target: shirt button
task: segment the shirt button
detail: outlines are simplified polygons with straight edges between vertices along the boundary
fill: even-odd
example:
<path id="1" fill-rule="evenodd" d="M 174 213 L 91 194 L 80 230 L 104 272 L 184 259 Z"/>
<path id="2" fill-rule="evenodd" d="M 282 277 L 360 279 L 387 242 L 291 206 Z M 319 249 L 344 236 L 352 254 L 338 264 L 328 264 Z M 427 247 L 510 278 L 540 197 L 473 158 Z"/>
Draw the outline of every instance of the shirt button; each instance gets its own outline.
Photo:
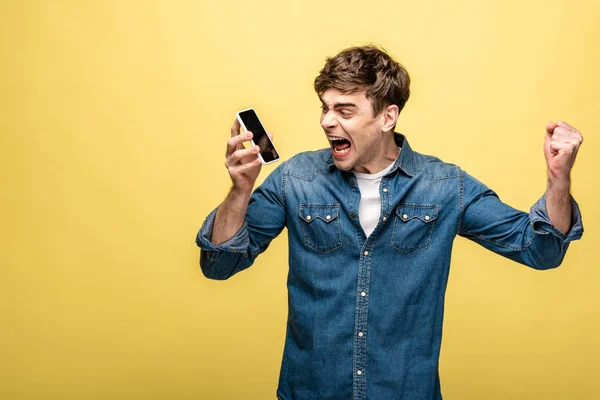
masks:
<path id="1" fill-rule="evenodd" d="M 361 374 L 362 376 L 362 372 L 363 371 L 359 370 L 355 373 L 360 376 Z"/>
<path id="2" fill-rule="evenodd" d="M 369 252 L 368 251 L 364 251 L 363 255 L 364 254 L 366 256 L 370 255 L 369 254 Z"/>
<path id="3" fill-rule="evenodd" d="M 387 217 L 384 216 L 382 219 L 384 222 L 387 220 Z"/>
<path id="4" fill-rule="evenodd" d="M 328 214 L 326 217 L 326 220 L 330 220 L 331 218 L 330 214 L 329 216 Z M 427 216 L 426 219 L 428 218 Z"/>
<path id="5" fill-rule="evenodd" d="M 387 187 L 386 189 L 385 187 L 383 190 L 384 193 L 387 193 L 388 191 Z"/>
<path id="6" fill-rule="evenodd" d="M 408 215 L 407 214 L 403 214 L 402 217 L 403 219 L 407 219 L 408 217 Z"/>
<path id="7" fill-rule="evenodd" d="M 430 216 L 428 215 L 427 215 L 423 218 L 427 221 L 431 220 L 430 219 Z"/>
<path id="8" fill-rule="evenodd" d="M 306 217 L 306 220 L 309 221 L 313 218 L 309 215 L 309 216 Z"/>
<path id="9" fill-rule="evenodd" d="M 359 337 L 363 337 L 364 336 L 363 332 L 359 332 L 358 335 Z"/>
<path id="10" fill-rule="evenodd" d="M 366 292 L 363 291 L 359 294 L 363 297 L 365 297 L 366 296 Z"/>
<path id="11" fill-rule="evenodd" d="M 351 213 L 351 217 L 354 218 L 356 218 L 356 213 Z"/>

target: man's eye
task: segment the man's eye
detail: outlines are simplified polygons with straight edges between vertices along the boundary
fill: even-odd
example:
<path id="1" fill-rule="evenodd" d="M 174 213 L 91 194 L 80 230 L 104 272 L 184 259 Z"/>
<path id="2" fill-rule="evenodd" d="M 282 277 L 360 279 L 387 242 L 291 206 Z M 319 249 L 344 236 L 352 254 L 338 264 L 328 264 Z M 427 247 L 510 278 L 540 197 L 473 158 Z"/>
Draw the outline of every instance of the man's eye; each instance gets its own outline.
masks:
<path id="1" fill-rule="evenodd" d="M 352 113 L 348 110 L 341 110 L 340 113 L 341 116 L 344 117 L 348 117 L 352 115 Z"/>
<path id="2" fill-rule="evenodd" d="M 323 113 L 327 113 L 327 111 L 328 111 L 326 106 L 322 106 L 320 107 Z"/>

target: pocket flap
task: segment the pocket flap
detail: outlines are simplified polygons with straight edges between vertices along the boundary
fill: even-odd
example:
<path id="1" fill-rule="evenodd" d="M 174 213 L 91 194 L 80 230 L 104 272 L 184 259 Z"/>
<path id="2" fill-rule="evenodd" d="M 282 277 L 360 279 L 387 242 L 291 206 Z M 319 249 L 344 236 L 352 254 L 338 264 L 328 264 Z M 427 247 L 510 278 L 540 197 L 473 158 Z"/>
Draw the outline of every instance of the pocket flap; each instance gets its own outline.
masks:
<path id="1" fill-rule="evenodd" d="M 339 215 L 339 205 L 328 205 L 306 204 L 300 204 L 299 215 L 305 222 L 310 223 L 316 219 L 320 219 L 328 223 L 333 221 L 337 219 Z"/>
<path id="2" fill-rule="evenodd" d="M 438 206 L 405 205 L 399 205 L 396 209 L 396 213 L 399 218 L 404 221 L 408 221 L 412 219 L 419 219 L 425 223 L 429 223 L 433 221 L 437 218 L 438 212 Z"/>

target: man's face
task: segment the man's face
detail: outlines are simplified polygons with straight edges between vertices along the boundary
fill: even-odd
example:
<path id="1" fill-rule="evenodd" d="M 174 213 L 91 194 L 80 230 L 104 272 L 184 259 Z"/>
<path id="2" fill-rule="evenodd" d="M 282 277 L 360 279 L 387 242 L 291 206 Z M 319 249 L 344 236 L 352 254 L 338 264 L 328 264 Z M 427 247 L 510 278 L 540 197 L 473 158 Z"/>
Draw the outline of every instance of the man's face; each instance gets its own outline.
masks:
<path id="1" fill-rule="evenodd" d="M 351 94 L 345 94 L 335 89 L 328 89 L 320 97 L 322 104 L 322 111 L 320 119 L 321 125 L 330 143 L 334 162 L 338 169 L 347 171 L 352 170 L 365 173 L 374 173 L 373 169 L 379 164 L 386 153 L 386 146 L 390 143 L 384 139 L 388 136 L 382 133 L 384 118 L 381 113 L 374 117 L 371 102 L 366 98 L 365 91 Z"/>

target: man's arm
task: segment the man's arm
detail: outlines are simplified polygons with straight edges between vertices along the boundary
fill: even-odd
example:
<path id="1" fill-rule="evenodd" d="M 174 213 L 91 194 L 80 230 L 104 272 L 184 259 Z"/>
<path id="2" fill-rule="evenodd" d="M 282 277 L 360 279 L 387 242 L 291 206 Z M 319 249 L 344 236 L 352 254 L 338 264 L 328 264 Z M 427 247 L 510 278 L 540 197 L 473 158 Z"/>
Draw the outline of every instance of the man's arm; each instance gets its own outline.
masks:
<path id="1" fill-rule="evenodd" d="M 571 219 L 572 211 L 570 191 L 570 173 L 574 164 L 578 150 L 583 140 L 581 133 L 577 129 L 562 121 L 558 121 L 558 123 L 550 122 L 546 124 L 546 136 L 544 146 L 544 152 L 548 169 L 548 179 L 546 195 L 546 210 L 551 221 L 554 226 L 565 235 L 569 232 L 571 225 Z"/>
<path id="2" fill-rule="evenodd" d="M 215 245 L 219 245 L 233 238 L 242 226 L 244 222 L 249 200 L 256 180 L 260 172 L 262 164 L 258 156 L 259 149 L 256 145 L 247 149 L 242 145 L 253 137 L 251 132 L 240 133 L 240 123 L 236 120 L 231 129 L 231 137 L 227 143 L 226 160 L 225 165 L 232 181 L 232 187 L 229 193 L 217 211 L 212 230 L 211 243 Z"/>
<path id="3" fill-rule="evenodd" d="M 529 214 L 517 210 L 501 202 L 497 195 L 483 184 L 467 174 L 463 174 L 461 205 L 461 219 L 459 234 L 468 238 L 497 253 L 516 261 L 537 269 L 545 269 L 557 267 L 562 262 L 569 243 L 580 238 L 583 232 L 580 210 L 569 192 L 570 174 L 582 136 L 573 128 L 562 122 L 556 123 L 548 123 L 546 140 L 544 149 L 548 166 L 548 189 L 543 197 L 532 206 Z"/>
<path id="4" fill-rule="evenodd" d="M 227 159 L 225 164 L 229 172 L 233 184 L 231 190 L 222 204 L 206 218 L 196 237 L 196 243 L 201 248 L 200 257 L 200 266 L 205 276 L 212 279 L 226 279 L 252 265 L 256 257 L 266 249 L 270 243 L 285 227 L 286 217 L 281 183 L 285 163 L 282 164 L 266 178 L 263 184 L 252 193 L 255 182 L 261 168 L 261 163 L 257 156 L 257 147 L 246 149 L 241 144 L 250 139 L 251 135 L 239 133 L 240 126 L 236 121 L 231 130 L 232 136 L 228 143 L 226 155 Z"/>

